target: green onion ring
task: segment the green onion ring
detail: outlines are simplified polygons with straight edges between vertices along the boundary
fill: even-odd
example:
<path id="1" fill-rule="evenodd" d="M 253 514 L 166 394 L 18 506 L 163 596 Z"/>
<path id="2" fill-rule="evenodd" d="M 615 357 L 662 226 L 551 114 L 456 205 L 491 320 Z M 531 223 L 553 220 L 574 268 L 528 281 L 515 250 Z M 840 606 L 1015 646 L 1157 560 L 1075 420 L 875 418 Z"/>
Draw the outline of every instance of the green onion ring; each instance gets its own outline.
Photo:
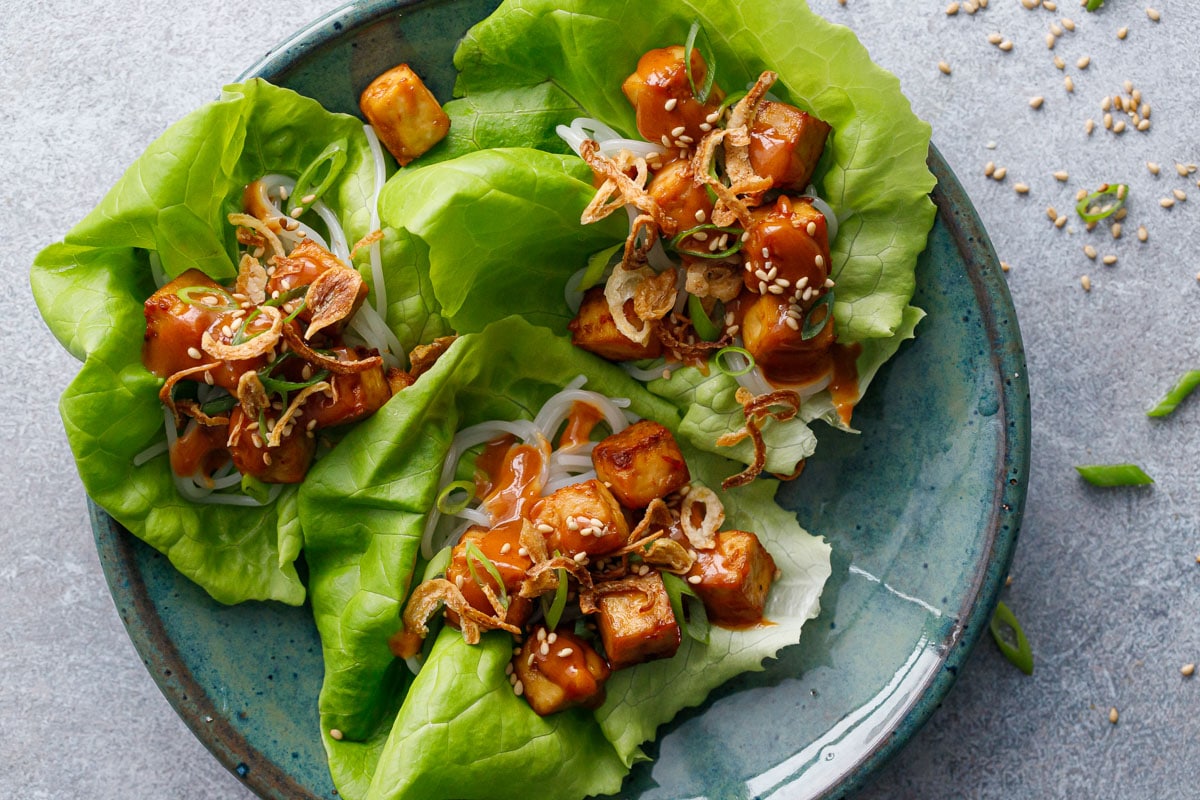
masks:
<path id="1" fill-rule="evenodd" d="M 220 287 L 189 286 L 178 289 L 175 293 L 178 298 L 185 303 L 204 309 L 221 312 L 228 311 L 235 311 L 241 307 L 226 290 Z M 221 305 L 202 303 L 196 296 L 209 296 L 216 297 L 224 301 Z"/>
<path id="2" fill-rule="evenodd" d="M 545 613 L 545 619 L 548 629 L 553 630 L 557 628 L 566 605 L 568 593 L 568 582 L 566 569 L 557 569 L 558 585 L 552 603 Z"/>
<path id="3" fill-rule="evenodd" d="M 495 564 L 471 541 L 467 541 L 465 545 L 465 554 L 468 568 L 475 583 L 482 588 L 483 584 L 475 568 L 475 564 L 479 563 L 495 581 L 498 587 L 502 606 L 507 609 L 509 605 L 509 601 L 504 580 Z"/>
<path id="4" fill-rule="evenodd" d="M 260 505 L 264 505 L 268 502 L 270 489 L 269 485 L 248 473 L 243 473 L 240 486 L 242 493 L 256 500 Z"/>
<path id="5" fill-rule="evenodd" d="M 1152 417 L 1165 417 L 1172 413 L 1200 383 L 1200 370 L 1192 370 L 1185 373 L 1174 386 L 1146 415 Z"/>
<path id="6" fill-rule="evenodd" d="M 801 332 L 801 339 L 805 341 L 809 340 L 820 334 L 833 318 L 834 291 L 830 290 L 820 297 L 817 301 L 805 314 Z M 826 312 L 819 321 L 814 321 L 815 313 L 824 306 L 826 308 Z"/>
<path id="7" fill-rule="evenodd" d="M 623 242 L 594 253 L 588 257 L 586 268 L 579 285 L 579 291 L 584 292 L 600 283 L 612 257 L 624 248 Z"/>
<path id="8" fill-rule="evenodd" d="M 989 627 L 994 639 L 1007 660 L 1027 675 L 1032 675 L 1034 667 L 1033 656 L 1027 639 L 1018 621 L 1012 611 L 1002 602 L 998 602 L 995 612 L 990 620 Z"/>
<path id="9" fill-rule="evenodd" d="M 448 484 L 439 492 L 436 502 L 436 507 L 441 514 L 454 515 L 466 509 L 475 496 L 475 486 L 472 481 L 460 480 Z M 449 497 L 457 491 L 465 492 L 465 497 L 459 502 L 449 503 Z"/>
<path id="10" fill-rule="evenodd" d="M 301 173 L 290 196 L 291 202 L 288 209 L 289 216 L 298 209 L 303 209 L 321 197 L 332 185 L 346 164 L 348 144 L 346 139 L 340 139 L 329 144 Z M 328 169 L 324 177 L 318 185 L 313 188 L 312 184 L 319 170 L 327 164 Z M 304 198 L 311 195 L 312 199 L 305 203 Z"/>
<path id="11" fill-rule="evenodd" d="M 703 644 L 708 644 L 710 639 L 708 618 L 702 602 L 693 589 L 680 576 L 667 572 L 660 573 L 678 625 L 693 639 Z M 683 596 L 693 598 L 689 605 L 689 614 L 685 616 L 683 608 Z"/>
<path id="12" fill-rule="evenodd" d="M 1084 479 L 1094 486 L 1101 487 L 1136 486 L 1153 484 L 1154 480 L 1137 465 L 1127 463 L 1110 465 L 1084 465 L 1074 467 Z"/>
<path id="13" fill-rule="evenodd" d="M 1128 186 L 1124 184 L 1104 184 L 1099 190 L 1088 195 L 1080 201 L 1076 206 L 1077 213 L 1084 221 L 1089 223 L 1101 221 L 1114 214 L 1123 207 L 1129 192 Z M 1099 200 L 1110 196 L 1116 197 L 1108 205 L 1096 205 Z"/>
<path id="14" fill-rule="evenodd" d="M 742 347 L 734 346 L 728 346 L 718 351 L 713 358 L 713 363 L 716 369 L 729 376 L 736 377 L 747 374 L 755 368 L 755 360 L 753 356 L 749 351 Z M 728 367 L 723 362 L 723 357 L 731 353 L 736 353 L 742 355 L 747 359 L 748 363 L 745 367 L 735 371 Z"/>
<path id="15" fill-rule="evenodd" d="M 688 308 L 689 316 L 696 334 L 704 341 L 709 342 L 717 341 L 723 333 L 723 329 L 713 322 L 704 308 L 701 299 L 695 295 L 688 294 Z"/>
<path id="16" fill-rule="evenodd" d="M 295 287 L 282 293 L 275 297 L 270 298 L 264 301 L 261 305 L 279 307 L 290 301 L 299 297 L 304 297 L 309 289 L 309 284 Z"/>
<path id="17" fill-rule="evenodd" d="M 428 563 L 426 566 L 422 576 L 421 582 L 429 580 L 444 574 L 448 567 L 451 560 L 452 548 L 448 546 L 438 551 Z"/>

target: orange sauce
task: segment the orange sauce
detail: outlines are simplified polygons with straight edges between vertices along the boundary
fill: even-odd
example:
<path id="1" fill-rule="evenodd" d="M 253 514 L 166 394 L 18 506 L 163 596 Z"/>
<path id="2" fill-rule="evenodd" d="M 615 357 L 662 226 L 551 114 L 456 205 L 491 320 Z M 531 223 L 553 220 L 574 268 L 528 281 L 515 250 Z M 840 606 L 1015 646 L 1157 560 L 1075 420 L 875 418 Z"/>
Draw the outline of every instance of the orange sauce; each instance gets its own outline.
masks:
<path id="1" fill-rule="evenodd" d="M 589 403 L 575 401 L 572 405 L 565 428 L 558 442 L 558 448 L 563 449 L 587 443 L 595 426 L 603 419 L 601 412 L 594 406 Z"/>
<path id="2" fill-rule="evenodd" d="M 228 436 L 228 425 L 210 426 L 198 425 L 179 436 L 174 447 L 170 451 L 170 462 L 174 473 L 184 478 L 193 475 L 199 470 L 206 476 L 210 476 L 212 472 L 228 461 L 228 454 L 225 447 Z"/>
<path id="3" fill-rule="evenodd" d="M 479 492 L 483 496 L 482 504 L 495 526 L 527 515 L 528 510 L 539 498 L 541 490 L 540 477 L 545 459 L 542 450 L 527 444 L 512 444 L 512 437 L 503 437 L 490 443 L 476 463 L 477 470 L 476 483 L 480 488 L 480 477 L 478 472 L 482 472 L 487 489 Z M 502 449 L 502 443 L 507 441 L 508 446 Z"/>
<path id="4" fill-rule="evenodd" d="M 862 349 L 860 342 L 846 345 L 835 343 L 830 351 L 833 373 L 832 379 L 828 387 L 837 413 L 844 424 L 849 425 L 854 407 L 859 393 L 857 378 L 856 360 Z"/>

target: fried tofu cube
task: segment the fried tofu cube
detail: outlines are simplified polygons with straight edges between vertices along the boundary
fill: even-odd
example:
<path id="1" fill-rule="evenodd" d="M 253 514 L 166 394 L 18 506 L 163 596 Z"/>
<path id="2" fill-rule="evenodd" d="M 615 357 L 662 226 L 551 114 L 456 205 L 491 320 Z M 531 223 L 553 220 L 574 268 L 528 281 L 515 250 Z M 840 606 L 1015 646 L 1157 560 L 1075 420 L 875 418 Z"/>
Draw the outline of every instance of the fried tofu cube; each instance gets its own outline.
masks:
<path id="1" fill-rule="evenodd" d="M 679 489 L 690 481 L 690 474 L 677 442 L 669 430 L 657 422 L 642 420 L 615 434 L 610 435 L 595 445 L 592 456 L 598 478 L 606 484 L 621 504 L 630 509 L 643 509 L 651 502 Z"/>
<path id="2" fill-rule="evenodd" d="M 450 120 L 436 99 L 423 82 L 407 64 L 401 64 L 379 76 L 369 84 L 360 97 L 360 107 L 364 116 L 373 127 L 381 141 L 402 167 L 426 152 L 444 138 L 449 130 Z"/>
<path id="3" fill-rule="evenodd" d="M 611 673 L 609 666 L 588 642 L 567 629 L 561 628 L 551 632 L 543 625 L 538 625 L 529 635 L 513 660 L 514 687 L 518 680 L 521 685 L 519 693 L 523 695 L 537 714 L 544 716 L 575 706 L 593 709 L 603 704 L 605 697 L 604 683 Z"/>
<path id="4" fill-rule="evenodd" d="M 710 550 L 697 550 L 695 562 L 687 575 L 689 585 L 701 599 L 711 622 L 727 627 L 739 627 L 753 625 L 763 621 L 763 614 L 770 585 L 775 580 L 776 566 L 772 557 L 754 533 L 737 530 L 718 532 L 716 547 Z"/>
<path id="5" fill-rule="evenodd" d="M 749 156 L 752 167 L 758 175 L 772 179 L 774 189 L 802 191 L 808 186 L 822 154 L 826 140 L 831 129 L 827 123 L 793 106 L 782 102 L 766 101 L 760 105 L 750 132 L 751 140 Z"/>
<path id="6" fill-rule="evenodd" d="M 451 559 L 446 572 L 446 578 L 458 587 L 469 604 L 485 614 L 492 615 L 496 613 L 482 587 L 484 583 L 498 596 L 502 595 L 501 588 L 483 561 L 476 556 L 468 554 L 468 543 L 492 564 L 503 580 L 503 594 L 509 602 L 505 621 L 519 627 L 528 621 L 533 609 L 533 600 L 519 596 L 520 586 L 533 562 L 528 556 L 521 554 L 520 535 L 521 525 L 509 523 L 490 530 L 472 528 L 466 532 L 452 550 Z"/>
<path id="7" fill-rule="evenodd" d="M 356 422 L 376 412 L 392 397 L 392 390 L 383 368 L 379 367 L 359 372 L 329 375 L 326 379 L 332 386 L 332 391 L 315 393 L 309 396 L 303 407 L 304 415 L 301 420 L 306 424 L 315 420 L 314 428 L 323 428 Z M 363 348 L 353 348 L 345 346 L 336 346 L 329 349 L 341 361 L 354 361 L 368 357 L 369 353 Z"/>
<path id="8" fill-rule="evenodd" d="M 673 657 L 681 642 L 680 630 L 661 576 L 654 570 L 645 575 L 627 578 L 623 582 L 627 587 L 619 591 L 601 592 L 598 602 L 599 610 L 597 620 L 602 642 L 611 667 L 615 670 L 652 660 Z"/>
<path id="9" fill-rule="evenodd" d="M 619 504 L 612 494 L 600 481 L 593 479 L 561 488 L 539 501 L 532 510 L 534 525 L 546 534 L 549 550 L 573 558 L 582 553 L 592 556 L 601 556 L 614 552 L 626 544 L 629 533 L 628 523 Z"/>
<path id="10" fill-rule="evenodd" d="M 670 144 L 680 146 L 699 141 L 708 129 L 700 126 L 716 121 L 708 118 L 719 108 L 724 96 L 719 86 L 714 84 L 705 102 L 701 103 L 691 90 L 685 58 L 685 48 L 679 44 L 648 51 L 639 58 L 636 69 L 622 84 L 622 91 L 635 110 L 637 130 L 646 141 L 659 142 L 665 137 Z M 697 47 L 691 51 L 691 73 L 697 86 L 703 86 L 709 68 Z M 680 139 L 681 135 L 689 136 L 688 140 Z"/>
<path id="11" fill-rule="evenodd" d="M 795 328 L 789 322 L 792 305 L 790 299 L 768 294 L 757 298 L 743 316 L 742 331 L 744 344 L 767 379 L 775 383 L 799 387 L 817 384 L 826 379 L 832 368 L 829 352 L 836 340 L 835 327 L 832 320 L 808 339 L 804 339 L 803 323 L 797 323 Z M 829 305 L 819 310 L 810 304 L 807 312 L 812 316 L 829 313 Z"/>
<path id="12" fill-rule="evenodd" d="M 266 483 L 298 483 L 303 480 L 315 453 L 315 439 L 301 427 L 283 436 L 278 446 L 271 447 L 261 436 L 257 422 L 246 418 L 240 406 L 235 406 L 230 415 L 230 429 L 233 438 L 227 447 L 236 467 L 241 473 L 251 475 Z"/>
<path id="13" fill-rule="evenodd" d="M 637 343 L 624 335 L 617 327 L 605 297 L 603 287 L 598 286 L 586 291 L 576 316 L 568 325 L 574 345 L 612 361 L 631 361 L 657 358 L 662 355 L 662 344 L 652 332 L 646 345 Z M 625 314 L 632 324 L 639 327 L 643 324 L 633 309 L 633 300 L 627 300 L 625 307 Z"/>

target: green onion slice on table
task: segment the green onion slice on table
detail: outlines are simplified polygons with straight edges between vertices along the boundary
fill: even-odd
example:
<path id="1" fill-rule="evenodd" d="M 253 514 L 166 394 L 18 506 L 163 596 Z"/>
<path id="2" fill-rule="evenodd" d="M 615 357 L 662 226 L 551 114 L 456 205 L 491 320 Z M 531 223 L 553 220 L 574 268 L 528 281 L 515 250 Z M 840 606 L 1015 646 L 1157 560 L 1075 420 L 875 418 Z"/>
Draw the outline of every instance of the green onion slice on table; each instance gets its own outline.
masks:
<path id="1" fill-rule="evenodd" d="M 1096 191 L 1083 198 L 1076 206 L 1077 213 L 1084 221 L 1089 223 L 1101 221 L 1114 214 L 1124 206 L 1129 190 L 1126 184 L 1104 184 Z"/>
<path id="2" fill-rule="evenodd" d="M 1153 479 L 1144 472 L 1139 466 L 1132 464 L 1115 464 L 1111 465 L 1084 465 L 1075 467 L 1079 474 L 1092 485 L 1100 487 L 1135 486 L 1153 484 Z"/>
<path id="3" fill-rule="evenodd" d="M 1192 370 L 1184 373 L 1174 386 L 1146 415 L 1153 417 L 1164 417 L 1174 412 L 1178 406 L 1200 383 L 1200 370 Z"/>
<path id="4" fill-rule="evenodd" d="M 1005 657 L 1015 666 L 1028 675 L 1032 675 L 1034 667 L 1032 651 L 1020 624 L 1011 610 L 1001 600 L 998 604 L 989 624 L 989 628 L 994 639 Z"/>

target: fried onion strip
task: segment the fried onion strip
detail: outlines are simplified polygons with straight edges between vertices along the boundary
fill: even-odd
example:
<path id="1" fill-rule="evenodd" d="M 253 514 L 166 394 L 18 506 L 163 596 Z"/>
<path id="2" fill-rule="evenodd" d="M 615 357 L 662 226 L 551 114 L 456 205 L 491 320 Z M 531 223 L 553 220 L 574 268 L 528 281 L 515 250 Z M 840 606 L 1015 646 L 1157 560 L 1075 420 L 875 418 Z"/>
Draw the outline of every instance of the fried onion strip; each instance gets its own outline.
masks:
<path id="1" fill-rule="evenodd" d="M 286 255 L 283 245 L 278 237 L 265 222 L 252 215 L 243 213 L 230 213 L 227 218 L 230 224 L 243 228 L 249 228 L 264 238 L 276 255 L 281 257 Z"/>
<path id="2" fill-rule="evenodd" d="M 520 628 L 479 611 L 469 604 L 458 587 L 448 580 L 439 578 L 426 581 L 417 586 L 410 597 L 403 613 L 404 631 L 422 638 L 428 635 L 427 623 L 442 605 L 459 615 L 460 628 L 466 643 L 473 645 L 479 643 L 482 630 L 504 630 L 515 635 L 520 635 Z"/>
<path id="3" fill-rule="evenodd" d="M 347 318 L 355 309 L 363 281 L 362 277 L 356 270 L 344 267 L 328 269 L 318 275 L 309 286 L 305 299 L 311 312 L 310 323 L 304 335 L 306 339 L 310 339 L 318 332 Z"/>
<path id="4" fill-rule="evenodd" d="M 282 326 L 282 335 L 296 355 L 311 364 L 326 369 L 335 374 L 353 374 L 366 371 L 380 367 L 383 363 L 381 357 L 377 355 L 352 361 L 343 361 L 317 352 L 310 347 L 301 334 L 295 321 Z"/>
<path id="5" fill-rule="evenodd" d="M 766 446 L 760 427 L 767 417 L 783 422 L 793 419 L 798 414 L 801 402 L 798 393 L 790 390 L 780 390 L 755 397 L 746 389 L 740 387 L 735 397 L 742 405 L 746 422 L 743 430 L 718 437 L 716 445 L 726 447 L 735 445 L 749 437 L 753 440 L 754 460 L 745 470 L 723 481 L 722 488 L 729 489 L 750 483 L 764 470 L 766 461 Z M 792 479 L 800 474 L 802 467 L 786 479 Z"/>
<path id="6" fill-rule="evenodd" d="M 311 395 L 320 392 L 331 391 L 335 388 L 329 383 L 322 380 L 303 389 L 294 397 L 285 411 L 276 422 L 267 441 L 268 447 L 278 447 L 287 428 L 293 418 Z"/>
<path id="7" fill-rule="evenodd" d="M 159 400 L 168 408 L 172 415 L 177 429 L 182 422 L 177 406 L 172 397 L 173 389 L 178 382 L 192 375 L 209 371 L 218 366 L 215 362 L 178 371 L 167 378 L 159 391 Z"/>
<path id="8" fill-rule="evenodd" d="M 558 586 L 558 578 L 556 570 L 563 569 L 578 582 L 579 607 L 583 614 L 597 613 L 592 577 L 586 566 L 570 558 L 563 556 L 556 556 L 535 564 L 528 570 L 519 592 L 522 597 L 537 597 L 556 590 Z"/>
<path id="9" fill-rule="evenodd" d="M 710 550 L 716 546 L 716 534 L 725 518 L 724 508 L 720 500 L 712 490 L 703 486 L 693 486 L 683 500 L 680 515 L 681 524 L 685 535 L 692 546 L 701 550 Z M 701 511 L 702 515 L 697 522 L 696 511 Z"/>
<path id="10" fill-rule="evenodd" d="M 271 306 L 260 306 L 258 310 L 262 316 L 269 318 L 271 324 L 269 328 L 255 334 L 240 344 L 228 344 L 216 338 L 212 333 L 212 327 L 202 334 L 201 349 L 206 353 L 222 361 L 231 361 L 251 359 L 265 354 L 273 350 L 279 339 L 283 323 L 283 314 L 278 308 Z"/>
<path id="11" fill-rule="evenodd" d="M 248 300 L 256 305 L 263 303 L 266 298 L 265 288 L 268 282 L 268 275 L 257 259 L 248 254 L 243 254 L 239 266 L 239 272 L 236 282 L 236 292 L 245 296 Z"/>

